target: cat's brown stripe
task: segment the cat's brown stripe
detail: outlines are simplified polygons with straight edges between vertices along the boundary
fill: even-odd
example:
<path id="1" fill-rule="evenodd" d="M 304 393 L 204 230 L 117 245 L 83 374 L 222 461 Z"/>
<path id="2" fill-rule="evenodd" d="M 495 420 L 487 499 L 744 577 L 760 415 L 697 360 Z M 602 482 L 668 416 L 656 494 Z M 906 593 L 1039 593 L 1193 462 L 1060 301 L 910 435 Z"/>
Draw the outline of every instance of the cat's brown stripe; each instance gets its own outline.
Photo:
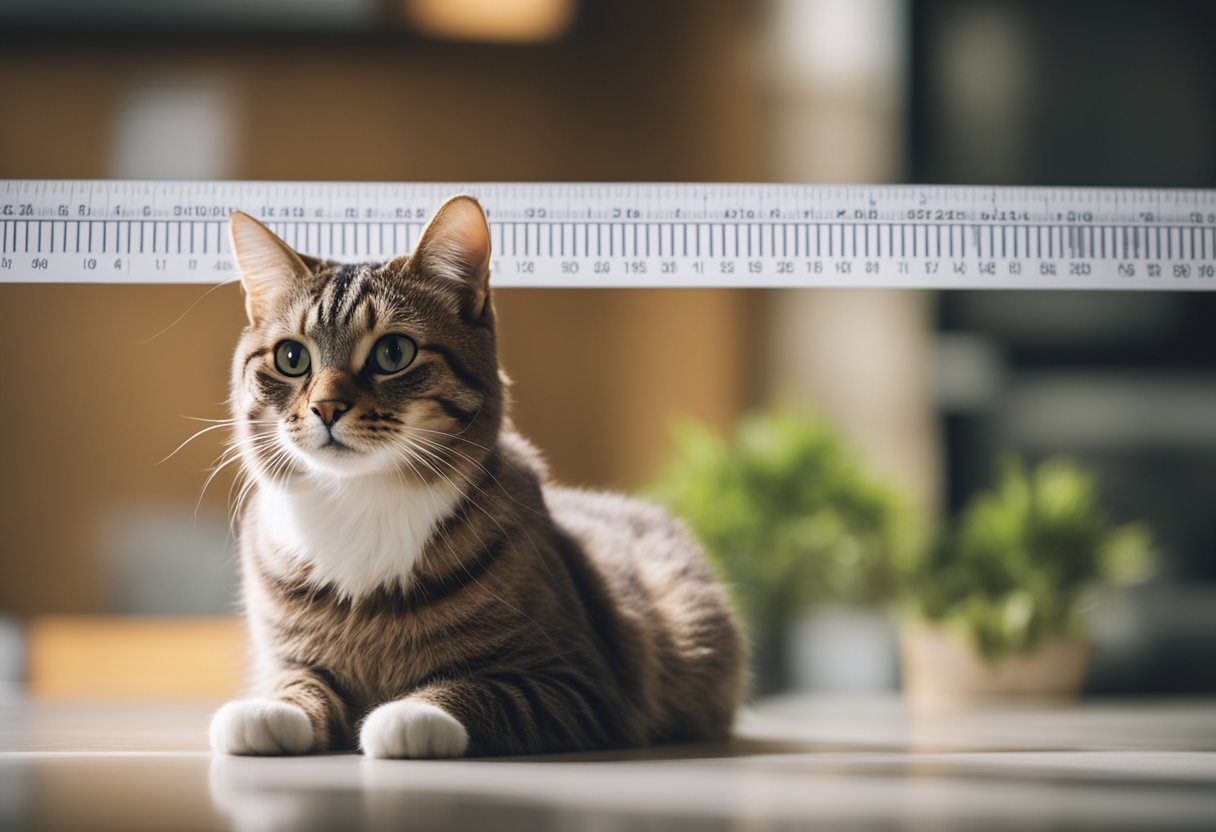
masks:
<path id="1" fill-rule="evenodd" d="M 337 327 L 344 297 L 347 292 L 362 270 L 349 267 L 338 271 L 330 281 L 329 302 L 329 315 L 325 317 L 319 308 L 319 316 L 324 322 L 325 326 L 332 329 Z"/>
<path id="2" fill-rule="evenodd" d="M 420 347 L 420 351 L 433 353 L 441 357 L 447 365 L 449 369 L 460 382 L 477 391 L 483 391 L 492 380 L 480 378 L 469 369 L 452 350 L 439 344 L 432 343 Z"/>
<path id="3" fill-rule="evenodd" d="M 458 427 L 463 428 L 477 416 L 478 409 L 463 409 L 450 399 L 439 395 L 432 395 L 421 397 L 433 402 L 457 423 Z"/>
<path id="4" fill-rule="evenodd" d="M 377 312 L 374 304 L 369 302 L 364 304 L 365 311 L 364 320 L 364 326 L 367 331 L 371 331 L 375 330 L 377 324 L 378 318 Z M 343 322 L 343 326 L 349 326 L 358 307 L 357 305 L 352 304 L 351 310 Z"/>

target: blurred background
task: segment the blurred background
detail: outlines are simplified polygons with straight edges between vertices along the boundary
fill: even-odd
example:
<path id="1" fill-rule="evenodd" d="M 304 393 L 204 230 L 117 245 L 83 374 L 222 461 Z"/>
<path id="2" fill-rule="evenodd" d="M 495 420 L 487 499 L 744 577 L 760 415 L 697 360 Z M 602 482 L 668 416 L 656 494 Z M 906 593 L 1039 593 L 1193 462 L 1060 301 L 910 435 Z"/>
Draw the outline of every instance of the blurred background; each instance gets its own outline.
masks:
<path id="1" fill-rule="evenodd" d="M 0 177 L 364 180 L 744 181 L 1216 187 L 1216 3 L 1187 0 L 1055 0 L 293 0 L 0 0 Z M 1216 295 L 805 290 L 505 290 L 497 293 L 503 363 L 514 381 L 515 417 L 565 482 L 634 491 L 649 489 L 674 456 L 673 423 L 689 418 L 727 436 L 747 413 L 776 406 L 820 418 L 926 529 L 948 521 L 994 479 L 997 456 L 1014 451 L 1030 463 L 1064 453 L 1090 472 L 1111 522 L 1144 521 L 1152 530 L 1159 563 L 1151 581 L 1099 591 L 1083 608 L 1094 649 L 1085 689 L 1098 694 L 1216 692 Z M 232 479 L 225 473 L 201 491 L 221 440 L 213 433 L 157 464 L 199 426 L 182 417 L 223 418 L 230 353 L 244 321 L 238 288 L 2 285 L 0 297 L 0 521 L 0 679 L 50 695 L 227 694 L 235 684 L 235 571 L 227 515 Z M 887 691 L 899 685 L 896 615 L 824 592 L 789 613 L 778 670 L 764 690 Z"/>

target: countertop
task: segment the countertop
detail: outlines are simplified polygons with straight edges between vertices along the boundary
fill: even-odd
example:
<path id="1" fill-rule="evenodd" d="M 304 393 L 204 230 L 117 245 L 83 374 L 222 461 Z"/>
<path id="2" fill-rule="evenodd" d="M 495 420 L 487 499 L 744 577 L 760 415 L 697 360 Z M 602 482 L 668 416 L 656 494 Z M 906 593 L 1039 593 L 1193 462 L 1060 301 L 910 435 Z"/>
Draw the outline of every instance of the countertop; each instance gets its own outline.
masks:
<path id="1" fill-rule="evenodd" d="M 792 698 L 764 701 L 742 713 L 734 741 L 722 745 L 667 747 L 621 752 L 491 760 L 381 761 L 350 754 L 295 758 L 215 758 L 206 751 L 206 726 L 216 702 L 47 702 L 0 695 L 0 829 L 211 830 L 446 829 L 543 830 L 868 828 L 925 829 L 1216 829 L 1216 700 L 1130 700 L 1061 705 L 1034 704 L 911 710 L 899 699 Z"/>

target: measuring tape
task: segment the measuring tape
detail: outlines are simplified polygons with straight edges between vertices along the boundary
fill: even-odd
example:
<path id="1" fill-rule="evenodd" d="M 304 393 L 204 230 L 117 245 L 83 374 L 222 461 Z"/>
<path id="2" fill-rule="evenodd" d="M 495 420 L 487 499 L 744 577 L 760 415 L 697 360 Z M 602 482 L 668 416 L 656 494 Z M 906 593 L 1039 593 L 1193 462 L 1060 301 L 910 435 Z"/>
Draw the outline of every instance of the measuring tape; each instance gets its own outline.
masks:
<path id="1" fill-rule="evenodd" d="M 1153 289 L 1216 289 L 1216 190 L 733 184 L 368 183 L 0 180 L 0 282 L 145 283 L 216 283 L 236 277 L 226 232 L 227 216 L 235 208 L 257 216 L 294 248 L 306 254 L 346 261 L 382 261 L 411 250 L 430 215 L 452 193 L 470 193 L 481 201 L 492 224 L 492 280 L 496 286 L 571 287 L 648 287 L 652 286 Z"/>

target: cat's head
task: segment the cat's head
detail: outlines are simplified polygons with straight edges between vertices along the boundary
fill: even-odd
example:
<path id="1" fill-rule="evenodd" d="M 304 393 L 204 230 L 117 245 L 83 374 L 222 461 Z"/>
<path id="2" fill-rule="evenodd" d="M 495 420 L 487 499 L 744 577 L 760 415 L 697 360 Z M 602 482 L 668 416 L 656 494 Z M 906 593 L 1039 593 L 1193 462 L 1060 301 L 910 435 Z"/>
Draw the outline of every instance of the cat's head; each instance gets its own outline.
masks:
<path id="1" fill-rule="evenodd" d="M 230 237 L 245 293 L 248 322 L 233 360 L 231 401 L 241 451 L 247 463 L 264 476 L 303 474 L 342 478 L 392 472 L 430 482 L 462 460 L 476 459 L 493 443 L 502 419 L 503 390 L 498 368 L 493 309 L 489 293 L 490 233 L 483 210 L 472 197 L 458 196 L 445 203 L 424 230 L 414 251 L 383 264 L 337 264 L 299 254 L 253 217 L 235 212 L 230 219 Z"/>

